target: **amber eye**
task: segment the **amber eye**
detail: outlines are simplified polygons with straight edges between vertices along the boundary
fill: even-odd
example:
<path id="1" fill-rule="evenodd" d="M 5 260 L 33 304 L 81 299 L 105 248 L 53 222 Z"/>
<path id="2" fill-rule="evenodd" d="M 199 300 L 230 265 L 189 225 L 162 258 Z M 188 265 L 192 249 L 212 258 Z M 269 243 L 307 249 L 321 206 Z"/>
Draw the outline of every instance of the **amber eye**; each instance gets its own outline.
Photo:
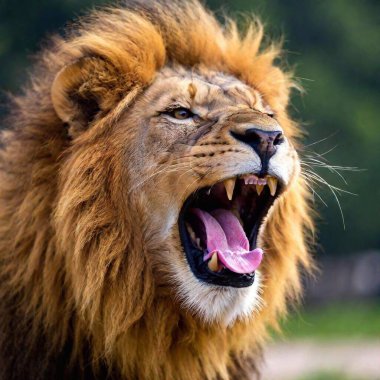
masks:
<path id="1" fill-rule="evenodd" d="M 173 110 L 172 109 L 169 113 L 168 111 L 167 114 L 174 118 L 179 120 L 183 120 L 188 119 L 193 117 L 194 115 L 189 109 L 183 108 L 177 108 Z"/>

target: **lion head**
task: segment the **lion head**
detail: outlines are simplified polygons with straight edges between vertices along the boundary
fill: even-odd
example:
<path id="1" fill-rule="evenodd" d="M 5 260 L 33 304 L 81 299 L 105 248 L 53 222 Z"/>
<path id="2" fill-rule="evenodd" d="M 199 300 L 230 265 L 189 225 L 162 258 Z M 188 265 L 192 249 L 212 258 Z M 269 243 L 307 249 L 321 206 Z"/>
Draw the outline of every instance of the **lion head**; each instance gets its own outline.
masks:
<path id="1" fill-rule="evenodd" d="M 43 52 L 28 88 L 15 100 L 9 121 L 12 127 L 3 133 L 1 160 L 0 205 L 1 280 L 3 351 L 21 360 L 5 362 L 3 372 L 13 379 L 36 373 L 35 362 L 40 363 L 37 378 L 97 378 L 103 370 L 117 378 L 162 379 L 208 379 L 250 376 L 259 359 L 258 349 L 265 339 L 267 326 L 275 326 L 279 315 L 285 312 L 287 300 L 296 298 L 300 291 L 299 266 L 311 267 L 306 240 L 312 225 L 297 150 L 298 127 L 286 114 L 292 77 L 273 64 L 280 51 L 274 44 L 261 49 L 262 29 L 257 21 L 250 23 L 242 34 L 231 20 L 223 26 L 195 0 L 185 2 L 129 1 L 126 6 L 95 12 L 64 38 L 54 38 L 52 46 Z M 19 355 L 21 335 L 23 358 Z"/>

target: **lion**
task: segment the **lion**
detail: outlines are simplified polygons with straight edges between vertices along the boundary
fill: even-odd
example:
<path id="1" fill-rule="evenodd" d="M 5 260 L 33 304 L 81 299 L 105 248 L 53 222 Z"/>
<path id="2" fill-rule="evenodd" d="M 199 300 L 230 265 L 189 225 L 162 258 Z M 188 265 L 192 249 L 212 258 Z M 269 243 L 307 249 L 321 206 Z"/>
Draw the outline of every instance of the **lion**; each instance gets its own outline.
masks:
<path id="1" fill-rule="evenodd" d="M 2 133 L 0 180 L 0 378 L 10 380 L 87 379 L 249 379 L 260 374 L 263 361 L 263 346 L 287 309 L 301 294 L 300 270 L 312 269 L 309 244 L 313 226 L 308 187 L 302 175 L 299 156 L 301 129 L 287 114 L 291 89 L 296 86 L 291 74 L 275 64 L 281 52 L 277 43 L 263 45 L 263 27 L 255 18 L 241 31 L 233 20 L 219 21 L 196 0 L 180 1 L 133 0 L 117 6 L 95 11 L 71 27 L 64 36 L 55 36 L 40 54 L 23 93 L 12 98 Z"/>

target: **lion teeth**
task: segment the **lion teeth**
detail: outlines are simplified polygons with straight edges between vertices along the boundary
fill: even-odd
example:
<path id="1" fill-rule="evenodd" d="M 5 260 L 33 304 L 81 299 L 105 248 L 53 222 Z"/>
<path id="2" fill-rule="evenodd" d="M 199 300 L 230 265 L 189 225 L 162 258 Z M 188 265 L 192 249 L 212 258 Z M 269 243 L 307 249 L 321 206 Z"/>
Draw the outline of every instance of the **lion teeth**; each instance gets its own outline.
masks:
<path id="1" fill-rule="evenodd" d="M 275 195 L 277 188 L 277 183 L 278 183 L 276 178 L 267 176 L 267 184 L 270 190 L 270 194 L 273 196 Z"/>
<path id="2" fill-rule="evenodd" d="M 258 182 L 258 177 L 256 175 L 252 174 L 248 174 L 241 177 L 245 180 L 244 181 L 245 185 L 256 185 Z"/>
<path id="3" fill-rule="evenodd" d="M 226 191 L 227 196 L 230 201 L 231 201 L 233 197 L 234 187 L 235 189 L 236 178 L 231 178 L 224 181 L 224 184 Z"/>
<path id="4" fill-rule="evenodd" d="M 258 194 L 259 196 L 263 190 L 264 186 L 264 185 L 257 184 L 256 186 L 256 190 Z"/>
<path id="5" fill-rule="evenodd" d="M 219 270 L 218 257 L 217 253 L 215 252 L 212 256 L 208 263 L 208 266 L 211 271 L 216 272 Z"/>
<path id="6" fill-rule="evenodd" d="M 193 243 L 200 248 L 200 240 L 196 235 L 193 229 L 189 223 L 186 223 L 186 227 L 190 237 Z"/>

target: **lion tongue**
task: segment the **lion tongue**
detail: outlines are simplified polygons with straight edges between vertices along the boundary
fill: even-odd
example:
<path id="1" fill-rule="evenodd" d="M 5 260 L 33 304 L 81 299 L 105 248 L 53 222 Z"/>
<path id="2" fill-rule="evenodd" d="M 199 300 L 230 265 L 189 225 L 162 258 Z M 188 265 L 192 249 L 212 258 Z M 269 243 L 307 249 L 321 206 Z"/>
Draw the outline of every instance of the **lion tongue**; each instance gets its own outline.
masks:
<path id="1" fill-rule="evenodd" d="M 209 213 L 197 208 L 192 210 L 193 214 L 199 219 L 202 224 L 206 241 L 207 251 L 204 256 L 205 261 L 212 257 L 216 253 L 219 261 L 230 270 L 236 273 L 251 273 L 255 271 L 261 263 L 263 252 L 259 247 L 249 252 L 249 242 L 245 233 L 237 217 L 230 211 L 222 209 L 218 209 Z"/>

